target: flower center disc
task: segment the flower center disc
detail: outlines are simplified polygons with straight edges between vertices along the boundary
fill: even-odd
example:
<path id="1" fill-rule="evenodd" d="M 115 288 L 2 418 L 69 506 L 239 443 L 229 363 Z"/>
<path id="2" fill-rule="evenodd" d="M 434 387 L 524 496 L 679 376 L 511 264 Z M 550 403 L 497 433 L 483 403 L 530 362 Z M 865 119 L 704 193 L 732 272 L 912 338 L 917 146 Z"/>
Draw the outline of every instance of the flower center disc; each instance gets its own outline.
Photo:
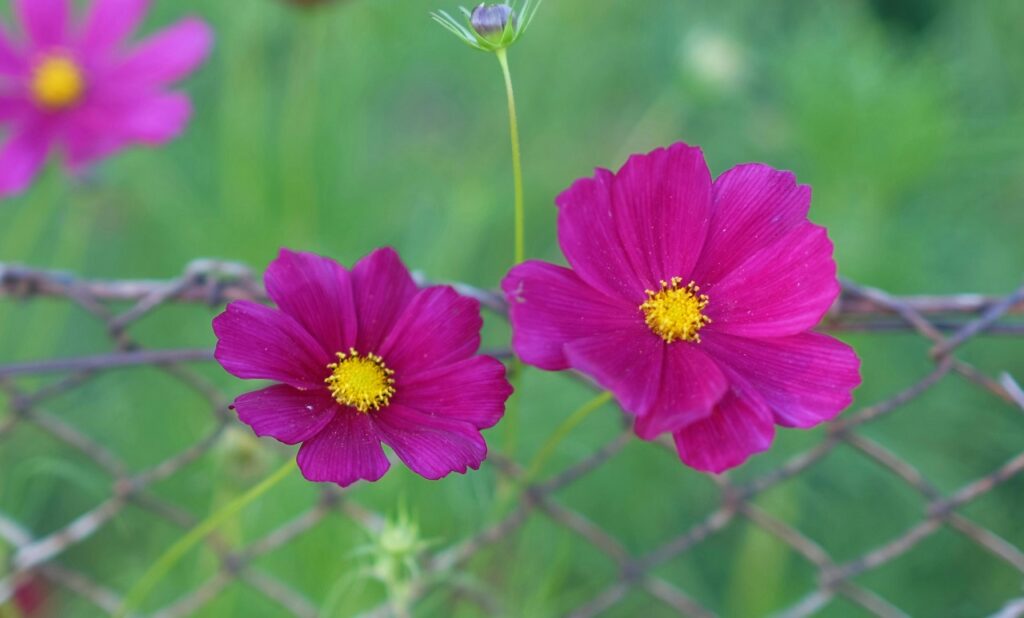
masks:
<path id="1" fill-rule="evenodd" d="M 337 352 L 338 362 L 328 364 L 331 374 L 325 381 L 332 395 L 339 404 L 350 406 L 363 413 L 378 410 L 388 404 L 395 393 L 393 371 L 386 366 L 381 357 L 372 353 L 362 356 L 354 349 L 350 349 L 348 353 Z"/>
<path id="2" fill-rule="evenodd" d="M 699 294 L 699 287 L 692 281 L 681 288 L 682 278 L 674 277 L 669 282 L 661 281 L 659 291 L 645 290 L 648 298 L 640 307 L 644 315 L 647 326 L 668 344 L 678 340 L 700 342 L 699 330 L 711 321 L 702 311 L 708 305 L 708 295 Z"/>
<path id="3" fill-rule="evenodd" d="M 66 56 L 58 55 L 45 57 L 36 67 L 33 74 L 31 84 L 31 93 L 35 102 L 45 108 L 53 110 L 64 109 L 73 105 L 79 101 L 85 90 L 85 83 L 83 75 L 77 64 Z"/>

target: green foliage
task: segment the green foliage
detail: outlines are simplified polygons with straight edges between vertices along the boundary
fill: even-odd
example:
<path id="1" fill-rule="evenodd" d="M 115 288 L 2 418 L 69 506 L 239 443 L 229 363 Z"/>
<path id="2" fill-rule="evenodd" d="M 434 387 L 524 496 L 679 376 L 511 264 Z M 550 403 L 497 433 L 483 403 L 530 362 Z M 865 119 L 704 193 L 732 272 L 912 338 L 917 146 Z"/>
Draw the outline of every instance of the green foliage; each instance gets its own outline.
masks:
<path id="1" fill-rule="evenodd" d="M 1020 44 L 1021 2 L 905 2 L 907 11 L 874 11 L 890 3 L 785 1 L 615 3 L 563 0 L 545 3 L 527 35 L 512 50 L 523 144 L 529 256 L 558 260 L 553 197 L 594 166 L 617 167 L 629 153 L 681 140 L 703 145 L 714 173 L 753 159 L 791 170 L 815 188 L 811 218 L 830 227 L 842 274 L 897 292 L 1004 292 L 1020 283 L 1024 221 L 1024 48 Z M 239 259 L 261 269 L 282 246 L 318 251 L 349 264 L 378 245 L 395 245 L 410 266 L 437 278 L 494 287 L 511 255 L 512 192 L 502 83 L 494 60 L 469 52 L 429 19 L 428 6 L 406 0 L 351 0 L 304 12 L 270 1 L 183 0 L 155 4 L 146 31 L 193 12 L 214 23 L 218 39 L 213 59 L 185 88 L 195 97 L 195 119 L 184 137 L 162 150 L 137 150 L 117 156 L 76 184 L 52 170 L 26 196 L 0 204 L 0 260 L 66 269 L 97 277 L 167 277 L 198 256 Z M 764 495 L 760 507 L 802 529 L 842 561 L 901 533 L 921 516 L 921 499 L 852 452 L 842 451 L 808 474 Z M 586 513 L 634 552 L 648 551 L 706 517 L 717 496 L 711 483 L 656 447 L 636 441 L 616 459 L 558 496 L 566 505 Z M 904 456 L 947 491 L 992 469 L 1024 441 L 1024 429 L 997 401 L 954 381 L 865 432 Z M 52 402 L 50 410 L 141 468 L 196 442 L 214 423 L 200 399 L 154 371 L 107 374 Z M 475 558 L 461 583 L 492 597 L 509 616 L 558 616 L 599 591 L 616 573 L 613 565 L 579 538 L 538 516 L 523 531 Z M 715 610 L 743 617 L 791 604 L 815 584 L 802 559 L 759 532 L 738 525 L 657 571 Z M 1020 576 L 953 535 L 942 535 L 863 581 L 913 615 L 981 615 L 1020 591 Z M 18 440 L 0 443 L 0 508 L 44 533 L 65 524 L 100 498 L 104 476 L 41 434 L 21 429 Z M 353 523 L 333 517 L 310 534 L 258 562 L 324 606 L 325 615 L 346 616 L 374 606 L 387 596 L 382 586 L 365 586 L 357 551 L 367 540 Z M 450 544 L 493 520 L 502 498 L 492 469 L 431 484 L 396 466 L 383 481 L 351 492 L 370 508 L 394 514 L 403 495 L 419 538 Z M 109 345 L 97 323 L 61 304 L 0 304 L 0 362 L 96 353 Z M 181 533 L 137 509 L 129 512 L 65 558 L 109 586 L 123 590 Z M 237 466 L 251 460 L 250 445 L 236 440 L 156 488 L 158 495 L 202 517 L 251 482 Z M 854 337 L 864 360 L 865 386 L 856 394 L 859 405 L 887 397 L 927 371 L 924 345 L 908 336 Z M 528 370 L 522 385 L 520 437 L 523 464 L 588 393 L 566 378 Z M 164 308 L 132 331 L 149 346 L 212 346 L 208 308 Z M 315 501 L 315 489 L 294 479 L 231 523 L 230 540 L 250 539 L 285 521 Z M 971 516 L 1021 546 L 1024 493 L 1018 481 L 971 507 Z M 578 459 L 615 435 L 616 418 L 605 408 L 579 426 L 550 459 L 548 474 Z M 280 610 L 236 583 L 198 616 L 272 616 Z M 149 600 L 154 607 L 203 582 L 216 568 L 205 553 L 175 569 Z M 968 356 L 984 368 L 1024 375 L 1018 342 L 972 342 Z M 736 475 L 746 479 L 821 439 L 819 433 L 783 432 L 774 451 L 756 458 Z M 475 606 L 435 595 L 423 604 L 423 616 L 477 616 Z M 645 597 L 630 598 L 609 615 L 665 615 Z M 248 388 L 214 366 L 203 370 L 228 393 Z M 95 616 L 95 609 L 69 598 L 68 615 Z M 857 608 L 836 602 L 828 615 L 859 616 Z M 505 341 L 505 325 L 488 324 L 491 343 Z M 487 436 L 500 445 L 501 425 Z"/>

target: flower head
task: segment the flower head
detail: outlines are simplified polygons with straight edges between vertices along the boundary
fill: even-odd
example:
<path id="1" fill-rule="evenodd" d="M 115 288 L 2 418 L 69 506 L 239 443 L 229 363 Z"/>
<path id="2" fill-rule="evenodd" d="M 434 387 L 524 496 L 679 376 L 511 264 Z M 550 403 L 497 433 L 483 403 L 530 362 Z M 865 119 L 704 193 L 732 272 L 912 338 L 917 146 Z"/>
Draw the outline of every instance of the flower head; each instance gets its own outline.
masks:
<path id="1" fill-rule="evenodd" d="M 850 404 L 852 391 L 859 383 L 859 361 L 850 346 L 812 331 L 839 293 L 831 244 L 824 229 L 807 221 L 811 189 L 795 182 L 794 175 L 759 164 L 738 165 L 713 181 L 699 149 L 678 144 L 630 159 L 617 174 L 598 168 L 594 177 L 579 180 L 557 198 L 559 242 L 571 268 L 531 260 L 514 267 L 502 283 L 511 307 L 514 349 L 524 362 L 549 370 L 577 369 L 613 393 L 626 411 L 636 416 L 635 432 L 645 440 L 671 432 L 683 462 L 695 468 L 716 473 L 739 464 L 771 445 L 776 425 L 806 428 L 832 418 Z"/>
<path id="2" fill-rule="evenodd" d="M 496 51 L 504 49 L 516 42 L 525 32 L 534 18 L 542 0 L 524 0 L 519 7 L 514 3 L 487 4 L 483 3 L 471 10 L 460 7 L 464 20 L 455 19 L 445 11 L 432 12 L 432 18 L 473 48 L 483 51 Z"/>
<path id="3" fill-rule="evenodd" d="M 206 58 L 213 39 L 209 28 L 198 19 L 187 19 L 149 38 L 130 50 L 123 44 L 143 18 L 148 6 L 148 0 L 93 0 L 85 22 L 80 28 L 71 23 L 72 0 L 15 0 L 15 12 L 25 32 L 24 40 L 8 35 L 0 23 L 0 123 L 9 137 L 0 149 L 0 197 L 20 193 L 31 183 L 53 149 L 60 149 L 69 168 L 77 171 L 129 145 L 159 145 L 180 134 L 191 115 L 191 103 L 185 95 L 164 90 L 193 70 Z"/>
<path id="4" fill-rule="evenodd" d="M 298 464 L 306 479 L 348 485 L 360 479 L 376 481 L 389 469 L 389 462 L 380 444 L 387 444 L 411 470 L 431 480 L 479 466 L 486 455 L 486 445 L 479 431 L 493 426 L 501 417 L 511 389 L 500 361 L 477 354 L 482 324 L 478 302 L 442 285 L 419 290 L 394 250 L 378 249 L 349 270 L 328 258 L 283 249 L 265 273 L 265 288 L 278 309 L 247 301 L 233 301 L 212 323 L 218 339 L 215 357 L 227 371 L 240 378 L 274 380 L 277 384 L 239 396 L 233 404 L 239 418 L 261 436 L 270 436 L 286 444 L 300 444 Z"/>

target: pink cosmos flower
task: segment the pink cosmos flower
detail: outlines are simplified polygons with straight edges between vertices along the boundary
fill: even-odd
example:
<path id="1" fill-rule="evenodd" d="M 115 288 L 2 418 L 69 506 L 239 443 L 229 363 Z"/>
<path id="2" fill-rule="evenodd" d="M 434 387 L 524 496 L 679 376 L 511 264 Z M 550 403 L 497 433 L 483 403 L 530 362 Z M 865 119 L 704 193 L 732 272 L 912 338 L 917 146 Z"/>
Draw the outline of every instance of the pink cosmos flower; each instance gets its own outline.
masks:
<path id="1" fill-rule="evenodd" d="M 266 290 L 278 309 L 247 301 L 232 302 L 212 323 L 218 339 L 215 356 L 227 371 L 242 379 L 271 379 L 279 384 L 239 396 L 233 404 L 238 416 L 260 436 L 270 436 L 286 444 L 302 443 L 296 460 L 306 479 L 348 485 L 360 479 L 378 480 L 390 467 L 380 443 L 387 444 L 411 470 L 431 480 L 479 466 L 488 451 L 480 430 L 496 424 L 512 391 L 499 360 L 477 354 L 482 323 L 478 301 L 461 296 L 445 285 L 418 289 L 395 251 L 379 248 L 349 270 L 328 258 L 283 249 L 264 275 Z"/>
<path id="2" fill-rule="evenodd" d="M 191 101 L 183 94 L 164 91 L 167 86 L 188 74 L 206 58 L 213 38 L 208 27 L 197 19 L 187 19 L 151 37 L 132 50 L 125 49 L 124 42 L 145 15 L 149 0 L 94 0 L 82 27 L 75 26 L 70 18 L 72 0 L 14 0 L 14 8 L 25 32 L 25 41 L 8 35 L 0 22 L 0 125 L 7 129 L 7 139 L 0 152 L 0 197 L 19 193 L 27 187 L 44 164 L 51 148 L 61 148 L 66 165 L 74 172 L 131 144 L 158 145 L 180 134 L 191 115 Z"/>
<path id="3" fill-rule="evenodd" d="M 594 177 L 579 180 L 557 198 L 559 243 L 571 269 L 533 260 L 514 267 L 502 283 L 511 307 L 514 349 L 523 361 L 547 370 L 577 369 L 613 393 L 625 410 L 636 416 L 635 432 L 646 440 L 671 431 L 682 461 L 696 469 L 718 473 L 771 446 L 775 425 L 805 428 L 833 418 L 851 402 L 851 392 L 859 383 L 859 360 L 850 347 L 830 337 L 812 332 L 839 292 L 831 244 L 824 229 L 807 221 L 811 188 L 796 184 L 794 176 L 757 163 L 738 166 L 712 180 L 700 149 L 678 144 L 631 158 L 617 174 L 598 168 Z"/>

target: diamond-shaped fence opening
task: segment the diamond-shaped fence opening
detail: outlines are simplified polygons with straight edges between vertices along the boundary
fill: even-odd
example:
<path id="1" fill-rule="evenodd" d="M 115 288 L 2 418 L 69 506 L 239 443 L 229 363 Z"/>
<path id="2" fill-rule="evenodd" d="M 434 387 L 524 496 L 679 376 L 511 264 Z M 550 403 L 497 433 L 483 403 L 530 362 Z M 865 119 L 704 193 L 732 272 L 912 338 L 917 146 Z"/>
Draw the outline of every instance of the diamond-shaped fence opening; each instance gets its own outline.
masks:
<path id="1" fill-rule="evenodd" d="M 907 616 L 877 574 L 928 544 L 968 544 L 977 551 L 960 564 L 952 558 L 937 566 L 955 574 L 983 559 L 999 562 L 1009 581 L 1024 575 L 1024 552 L 1020 547 L 1024 513 L 1010 513 L 1001 524 L 972 516 L 971 507 L 1024 474 L 1024 444 L 1014 452 L 994 453 L 983 445 L 968 451 L 979 459 L 912 461 L 871 436 L 870 426 L 939 394 L 929 405 L 955 405 L 937 387 L 954 379 L 976 387 L 982 407 L 999 415 L 999 422 L 1024 424 L 1024 391 L 1008 372 L 990 375 L 965 360 L 964 345 L 983 334 L 1017 342 L 1024 334 L 1024 323 L 1012 315 L 1024 313 L 1024 287 L 1003 297 L 973 295 L 899 297 L 844 281 L 842 295 L 821 327 L 826 330 L 870 333 L 879 338 L 912 335 L 927 343 L 926 370 L 884 399 L 855 406 L 770 470 L 709 477 L 714 497 L 696 505 L 655 543 L 620 538 L 600 524 L 602 514 L 571 506 L 570 487 L 598 477 L 635 442 L 624 422 L 612 439 L 538 481 L 512 458 L 493 452 L 480 477 L 503 484 L 505 507 L 494 517 L 480 517 L 457 538 L 437 540 L 419 554 L 407 594 L 415 603 L 446 616 L 457 606 L 470 615 L 508 615 L 508 610 L 485 584 L 495 561 L 480 558 L 500 544 L 530 533 L 530 525 L 557 530 L 570 550 L 584 553 L 601 581 L 564 585 L 565 614 L 577 617 L 632 614 L 706 616 L 742 610 L 711 606 L 694 584 L 686 558 L 735 546 L 727 536 L 754 534 L 770 552 L 784 552 L 802 589 L 773 610 L 779 616 L 805 616 L 843 607 L 876 616 Z M 58 593 L 84 615 L 111 615 L 122 605 L 126 579 L 77 567 L 76 555 L 88 542 L 127 552 L 139 525 L 166 526 L 172 539 L 193 527 L 201 517 L 194 507 L 165 498 L 160 486 L 180 481 L 181 473 L 231 439 L 230 397 L 202 369 L 212 365 L 212 349 L 145 348 L 136 333 L 158 315 L 184 303 L 218 308 L 231 299 L 264 299 L 263 287 L 246 267 L 203 259 L 190 265 L 181 277 L 158 281 L 96 281 L 61 273 L 0 264 L 0 302 L 68 303 L 101 327 L 113 351 L 0 366 L 0 387 L 7 404 L 0 421 L 0 448 L 13 450 L 19 443 L 47 445 L 38 459 L 46 474 L 85 477 L 80 490 L 60 493 L 60 515 L 81 504 L 78 516 L 68 520 L 24 521 L 0 507 L 0 538 L 7 549 L 0 577 L 0 609 L 14 607 L 13 598 Z M 331 599 L 315 598 L 298 577 L 278 577 L 269 565 L 283 547 L 302 543 L 312 529 L 341 522 L 338 533 L 358 545 L 358 531 L 369 537 L 387 526 L 388 516 L 357 490 L 310 485 L 276 528 L 231 537 L 221 530 L 205 539 L 205 558 L 216 566 L 146 615 L 169 617 L 193 615 L 241 584 L 246 594 L 263 596 L 274 612 L 302 617 L 324 615 Z M 190 391 L 212 416 L 213 422 L 186 418 L 167 428 L 167 453 L 143 464 L 127 461 L 117 448 L 82 428 L 89 421 L 50 410 L 56 401 L 66 408 L 89 398 L 89 390 L 137 379 L 154 381 L 155 401 L 172 383 Z M 838 465 L 868 467 L 879 480 L 863 489 L 863 505 L 881 522 L 863 539 L 852 532 L 829 538 L 830 523 L 786 515 L 786 492 L 797 478 L 807 482 L 808 491 L 820 490 L 821 512 L 827 514 L 834 458 Z M 983 612 L 1003 617 L 1024 615 L 1024 588 Z M 504 315 L 503 300 L 494 293 L 458 285 L 495 314 Z M 942 487 L 924 472 L 939 465 L 966 481 Z M 265 447 L 244 452 L 243 469 L 265 455 Z M 628 501 L 629 488 L 608 489 L 608 501 Z M 364 615 L 389 616 L 395 609 L 385 602 Z M 54 491 L 18 493 L 54 501 Z M 672 445 L 660 440 L 669 466 Z M 653 531 L 641 530 L 634 536 L 648 539 Z M 141 412 L 138 423 L 155 422 Z M 930 555 L 922 564 L 942 563 Z M 973 407 L 961 414 L 981 416 Z"/>

